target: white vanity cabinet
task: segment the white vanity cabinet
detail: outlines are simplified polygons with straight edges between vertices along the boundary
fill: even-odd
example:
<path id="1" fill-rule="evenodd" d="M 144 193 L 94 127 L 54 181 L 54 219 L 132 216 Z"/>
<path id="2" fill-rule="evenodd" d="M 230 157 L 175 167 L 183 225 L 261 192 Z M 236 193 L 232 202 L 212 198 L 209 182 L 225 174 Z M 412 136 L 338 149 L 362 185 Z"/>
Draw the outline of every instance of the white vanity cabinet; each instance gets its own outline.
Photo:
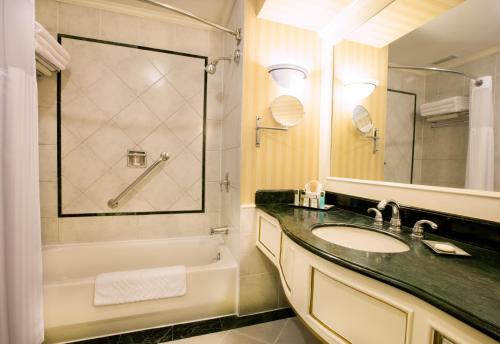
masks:
<path id="1" fill-rule="evenodd" d="M 389 285 L 333 263 L 314 254 L 295 243 L 282 232 L 278 220 L 257 209 L 257 246 L 275 265 L 279 272 L 284 292 L 293 308 L 303 321 L 327 343 L 345 344 L 349 343 L 356 344 L 489 344 L 497 343 L 496 341 L 418 298 Z"/>
<path id="2" fill-rule="evenodd" d="M 256 239 L 257 245 L 262 252 L 276 265 L 278 265 L 280 253 L 281 239 L 282 235 L 282 231 L 278 221 L 274 218 L 261 211 L 258 211 L 256 217 L 256 222 L 255 222 L 257 226 L 256 231 L 257 236 Z"/>

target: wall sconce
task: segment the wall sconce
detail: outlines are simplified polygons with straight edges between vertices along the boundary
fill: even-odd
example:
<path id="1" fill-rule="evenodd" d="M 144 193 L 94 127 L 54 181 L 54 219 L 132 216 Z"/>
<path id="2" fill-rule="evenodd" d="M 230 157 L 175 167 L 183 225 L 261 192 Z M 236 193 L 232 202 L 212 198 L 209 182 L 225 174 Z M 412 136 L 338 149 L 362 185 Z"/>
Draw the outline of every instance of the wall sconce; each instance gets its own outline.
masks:
<path id="1" fill-rule="evenodd" d="M 272 77 L 275 82 L 280 86 L 284 88 L 289 88 L 296 83 L 301 81 L 307 78 L 308 73 L 307 69 L 301 66 L 292 64 L 276 64 L 268 67 L 268 72 Z"/>
<path id="2" fill-rule="evenodd" d="M 354 80 L 349 82 L 344 83 L 344 88 L 347 93 L 349 98 L 356 98 L 358 101 L 365 98 L 372 94 L 375 89 L 379 84 L 378 80 L 370 79 L 362 79 L 358 80 Z"/>

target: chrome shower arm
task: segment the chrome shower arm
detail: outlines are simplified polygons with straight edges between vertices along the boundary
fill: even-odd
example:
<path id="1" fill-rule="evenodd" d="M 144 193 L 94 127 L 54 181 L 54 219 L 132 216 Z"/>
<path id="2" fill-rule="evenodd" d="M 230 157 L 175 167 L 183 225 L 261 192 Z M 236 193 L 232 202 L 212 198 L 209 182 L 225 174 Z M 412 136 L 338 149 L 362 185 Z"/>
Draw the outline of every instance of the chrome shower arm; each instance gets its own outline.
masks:
<path id="1" fill-rule="evenodd" d="M 455 74 L 463 76 L 469 79 L 474 81 L 475 86 L 481 86 L 483 82 L 483 81 L 475 77 L 469 75 L 465 73 L 453 70 L 436 67 L 431 67 L 409 66 L 388 66 L 389 69 L 396 69 L 417 70 L 421 70 L 428 71 L 441 72 Z"/>
<path id="2" fill-rule="evenodd" d="M 238 44 L 240 43 L 242 36 L 240 28 L 233 30 L 218 24 L 212 22 L 208 20 L 198 16 L 192 13 L 175 7 L 156 0 L 137 0 L 147 3 L 164 8 L 165 9 L 169 10 L 188 17 L 201 22 L 212 27 L 230 34 L 234 36 Z"/>

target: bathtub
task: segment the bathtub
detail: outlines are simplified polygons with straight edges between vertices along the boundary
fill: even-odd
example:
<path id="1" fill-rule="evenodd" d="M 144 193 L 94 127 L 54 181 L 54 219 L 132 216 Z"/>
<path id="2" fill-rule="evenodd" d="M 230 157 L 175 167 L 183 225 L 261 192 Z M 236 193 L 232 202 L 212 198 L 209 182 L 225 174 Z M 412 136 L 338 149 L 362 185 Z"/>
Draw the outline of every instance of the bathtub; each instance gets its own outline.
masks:
<path id="1" fill-rule="evenodd" d="M 45 343 L 53 343 L 112 334 L 207 318 L 216 317 L 235 313 L 237 276 L 237 263 L 220 237 L 197 237 L 133 241 L 56 245 L 48 245 L 43 248 L 45 333 Z M 124 304 L 97 307 L 93 305 L 94 282 L 97 275 L 106 272 L 131 270 L 184 264 L 187 269 L 187 292 L 184 296 Z"/>

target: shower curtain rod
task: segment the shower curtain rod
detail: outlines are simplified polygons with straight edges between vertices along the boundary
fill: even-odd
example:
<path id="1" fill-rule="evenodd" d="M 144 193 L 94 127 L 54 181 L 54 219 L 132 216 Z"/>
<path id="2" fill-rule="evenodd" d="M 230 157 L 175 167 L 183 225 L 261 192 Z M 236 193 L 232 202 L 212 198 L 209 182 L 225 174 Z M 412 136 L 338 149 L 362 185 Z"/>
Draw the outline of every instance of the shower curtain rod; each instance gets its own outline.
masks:
<path id="1" fill-rule="evenodd" d="M 458 71 L 446 69 L 435 67 L 429 67 L 409 66 L 388 66 L 389 69 L 397 69 L 418 70 L 422 70 L 439 72 L 450 73 L 460 75 L 474 81 L 475 86 L 481 86 L 483 82 L 483 81 L 477 78 Z"/>
<path id="2" fill-rule="evenodd" d="M 156 0 L 137 0 L 147 3 L 158 6 L 163 8 L 194 19 L 210 26 L 230 34 L 234 36 L 238 45 L 240 42 L 242 37 L 241 32 L 241 28 L 235 29 L 237 30 L 232 30 L 228 28 L 218 24 L 212 22 L 206 19 L 200 17 L 187 11 L 183 10 Z"/>

